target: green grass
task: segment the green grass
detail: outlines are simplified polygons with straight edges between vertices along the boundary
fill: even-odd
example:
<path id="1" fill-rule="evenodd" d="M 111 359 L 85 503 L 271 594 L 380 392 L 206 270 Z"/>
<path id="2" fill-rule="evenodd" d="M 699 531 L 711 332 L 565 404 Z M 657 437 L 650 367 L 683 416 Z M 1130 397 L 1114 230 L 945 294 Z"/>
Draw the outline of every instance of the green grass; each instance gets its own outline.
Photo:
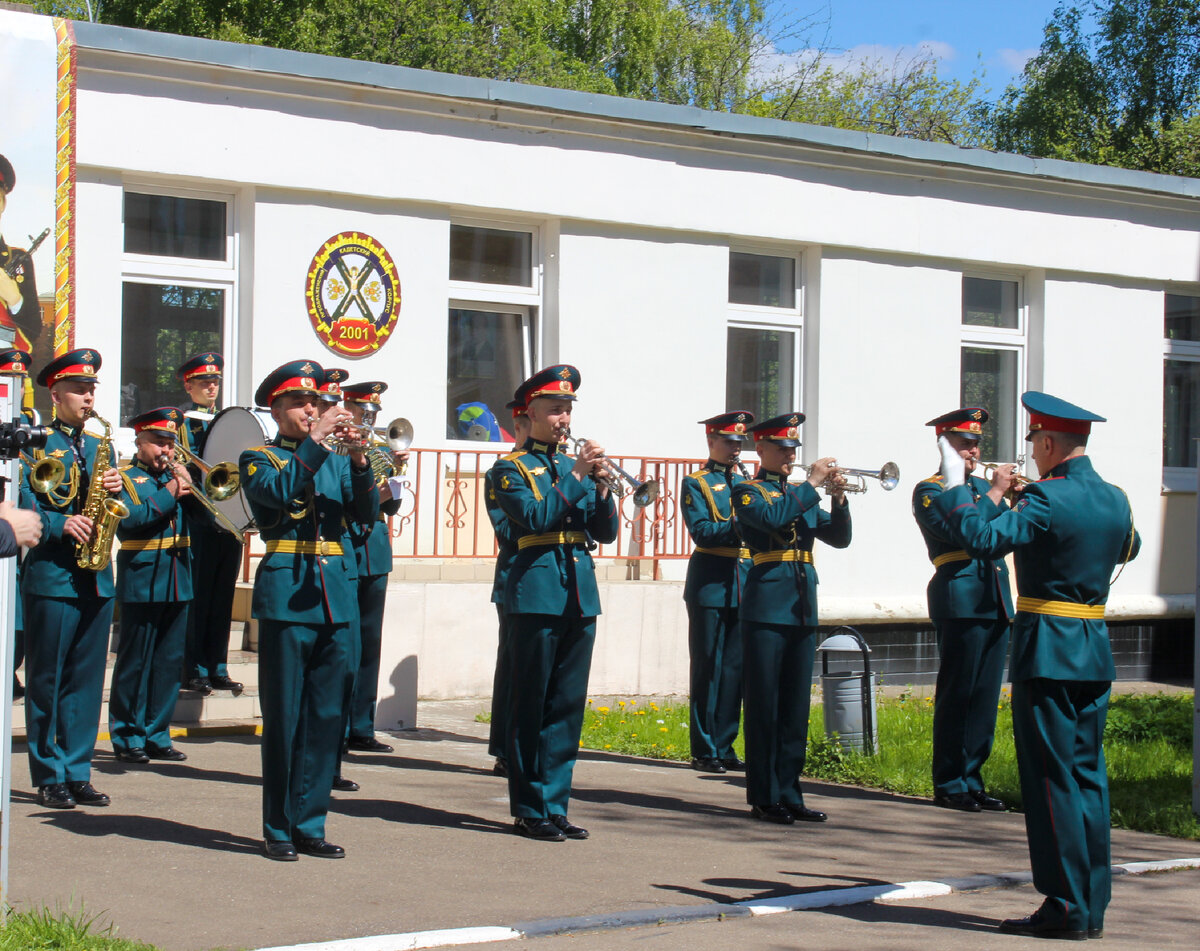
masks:
<path id="1" fill-rule="evenodd" d="M 1182 694 L 1120 695 L 1111 701 L 1105 739 L 1113 823 L 1117 827 L 1200 840 L 1200 822 L 1191 811 L 1193 694 Z M 810 723 L 809 752 L 805 774 L 812 778 L 893 791 L 902 794 L 932 797 L 930 772 L 933 699 L 904 696 L 881 699 L 878 708 L 879 752 L 874 757 L 844 752 L 836 742 L 825 737 L 820 697 L 814 696 Z M 687 705 L 617 701 L 597 705 L 589 701 L 582 732 L 584 748 L 634 755 L 684 761 L 689 758 Z M 1021 798 L 1013 738 L 1010 700 L 1006 691 L 1000 700 L 994 750 L 983 771 L 988 790 L 1019 809 Z M 743 755 L 741 738 L 736 751 Z"/>
<path id="2" fill-rule="evenodd" d="M 0 933 L 0 951 L 158 951 L 155 946 L 114 936 L 112 924 L 102 924 L 100 917 L 69 909 L 65 911 L 42 908 L 30 911 L 10 912 Z"/>

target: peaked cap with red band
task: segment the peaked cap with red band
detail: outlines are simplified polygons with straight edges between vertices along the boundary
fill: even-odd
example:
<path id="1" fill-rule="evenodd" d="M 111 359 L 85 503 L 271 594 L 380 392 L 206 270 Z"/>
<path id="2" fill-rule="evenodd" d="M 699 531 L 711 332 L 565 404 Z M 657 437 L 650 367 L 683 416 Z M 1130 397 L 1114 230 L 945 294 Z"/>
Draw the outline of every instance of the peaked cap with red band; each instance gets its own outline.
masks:
<path id="1" fill-rule="evenodd" d="M 989 418 L 988 411 L 980 407 L 964 407 L 945 414 L 929 421 L 924 425 L 935 427 L 935 436 L 939 437 L 945 433 L 954 433 L 977 442 L 981 437 L 983 424 L 987 422 Z"/>
<path id="2" fill-rule="evenodd" d="M 1034 434 L 1042 431 L 1089 435 L 1093 422 L 1107 422 L 1105 418 L 1059 398 L 1036 391 L 1029 391 L 1022 395 L 1022 403 L 1030 414 L 1029 431 L 1025 439 L 1030 440 Z"/>
<path id="3" fill-rule="evenodd" d="M 756 442 L 763 441 L 770 441 L 784 448 L 792 448 L 801 445 L 799 438 L 799 427 L 805 420 L 804 414 L 797 411 L 774 417 L 764 421 L 753 427 L 751 431 Z"/>
<path id="4" fill-rule="evenodd" d="M 184 417 L 176 407 L 160 407 L 141 414 L 130 419 L 128 424 L 136 434 L 146 431 L 158 432 L 175 437 Z"/>
<path id="5" fill-rule="evenodd" d="M 697 422 L 705 426 L 705 433 L 710 436 L 714 435 L 719 436 L 732 440 L 749 440 L 749 428 L 754 420 L 754 415 L 747 411 L 732 411 Z"/>
<path id="6" fill-rule="evenodd" d="M 508 402 L 505 408 L 511 411 L 512 418 L 515 420 L 527 416 L 527 407 L 520 401 L 515 399 Z"/>
<path id="7" fill-rule="evenodd" d="M 381 396 L 388 388 L 388 384 L 378 381 L 360 382 L 342 387 L 342 395 L 344 402 L 368 405 L 378 408 L 381 404 Z"/>
<path id="8" fill-rule="evenodd" d="M 211 351 L 194 355 L 176 370 L 176 377 L 185 382 L 198 377 L 215 377 L 220 378 L 223 374 L 224 359 L 221 355 Z"/>
<path id="9" fill-rule="evenodd" d="M 572 401 L 576 399 L 576 394 L 581 382 L 580 372 L 572 365 L 556 365 L 545 368 L 532 376 L 519 386 L 514 394 L 514 400 L 527 407 L 532 400 L 541 397 L 549 397 Z"/>
<path id="10" fill-rule="evenodd" d="M 349 371 L 339 368 L 326 368 L 324 372 L 324 376 L 319 388 L 319 395 L 322 401 L 336 403 L 341 401 L 342 397 L 341 383 L 349 379 Z"/>
<path id="11" fill-rule="evenodd" d="M 296 360 L 282 365 L 271 372 L 262 382 L 255 393 L 256 405 L 267 407 L 277 398 L 287 393 L 297 392 L 317 394 L 320 384 L 324 379 L 325 371 L 319 363 L 309 360 Z"/>
<path id="12" fill-rule="evenodd" d="M 28 352 L 17 349 L 0 350 L 0 374 L 7 375 L 28 375 L 31 356 Z"/>
<path id="13" fill-rule="evenodd" d="M 77 349 L 68 352 L 52 361 L 41 370 L 36 379 L 38 385 L 50 387 L 60 380 L 78 378 L 95 380 L 102 363 L 101 355 L 95 349 Z"/>

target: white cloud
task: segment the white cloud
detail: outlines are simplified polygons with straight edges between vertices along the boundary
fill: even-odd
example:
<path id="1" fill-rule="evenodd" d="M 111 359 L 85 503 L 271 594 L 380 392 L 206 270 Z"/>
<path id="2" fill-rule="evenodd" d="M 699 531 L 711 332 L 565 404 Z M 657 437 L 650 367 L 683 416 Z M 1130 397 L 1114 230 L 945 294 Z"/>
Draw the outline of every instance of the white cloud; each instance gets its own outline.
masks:
<path id="1" fill-rule="evenodd" d="M 875 44 L 861 44 L 845 50 L 823 52 L 812 47 L 789 52 L 781 52 L 772 46 L 757 56 L 752 71 L 753 78 L 760 81 L 779 76 L 786 76 L 810 66 L 819 59 L 823 67 L 831 68 L 837 73 L 853 73 L 865 66 L 884 68 L 903 67 L 917 59 L 931 58 L 939 62 L 951 62 L 959 55 L 952 45 L 939 41 L 925 41 L 914 46 L 895 46 Z"/>
<path id="2" fill-rule="evenodd" d="M 1038 54 L 1040 48 L 1034 47 L 1021 50 L 1007 48 L 1003 48 L 996 51 L 996 59 L 1003 68 L 1014 74 L 1020 74 L 1028 61 Z"/>

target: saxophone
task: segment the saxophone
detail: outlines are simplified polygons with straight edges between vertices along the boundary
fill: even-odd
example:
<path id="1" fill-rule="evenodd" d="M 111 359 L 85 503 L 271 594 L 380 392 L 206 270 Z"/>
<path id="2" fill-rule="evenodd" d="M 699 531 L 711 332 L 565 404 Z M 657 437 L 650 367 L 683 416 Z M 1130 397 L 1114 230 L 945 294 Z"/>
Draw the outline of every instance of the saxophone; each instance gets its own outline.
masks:
<path id="1" fill-rule="evenodd" d="M 104 434 L 94 460 L 92 473 L 85 502 L 81 514 L 91 519 L 93 523 L 92 533 L 88 542 L 77 544 L 76 563 L 82 570 L 99 571 L 109 566 L 117 522 L 130 514 L 128 508 L 121 500 L 110 495 L 103 485 L 103 475 L 111 466 L 112 449 L 110 441 L 112 425 L 90 409 L 84 418 L 84 423 L 90 418 L 96 419 L 104 429 Z"/>

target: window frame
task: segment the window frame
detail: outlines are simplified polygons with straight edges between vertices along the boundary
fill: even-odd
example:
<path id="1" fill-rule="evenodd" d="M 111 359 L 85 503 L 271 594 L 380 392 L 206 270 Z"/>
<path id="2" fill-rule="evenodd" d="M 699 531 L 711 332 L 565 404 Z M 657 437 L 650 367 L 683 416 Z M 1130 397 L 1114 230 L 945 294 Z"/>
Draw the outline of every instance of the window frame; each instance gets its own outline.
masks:
<path id="1" fill-rule="evenodd" d="M 1192 297 L 1200 304 L 1200 287 L 1186 292 L 1182 289 L 1166 288 L 1163 292 L 1163 359 L 1164 371 L 1168 360 L 1186 363 L 1200 363 L 1200 341 L 1174 340 L 1165 336 L 1166 300 L 1168 296 Z M 1172 492 L 1196 493 L 1197 489 L 1198 467 L 1169 467 L 1163 464 L 1162 471 L 1163 491 Z M 1165 390 L 1164 392 L 1164 427 L 1165 425 Z"/>
<path id="2" fill-rule="evenodd" d="M 532 297 L 537 297 L 540 305 L 543 281 L 541 230 L 536 224 L 453 216 L 448 221 L 446 272 L 451 298 L 458 291 L 460 296 L 511 303 L 526 303 Z M 449 277 L 450 269 L 449 241 L 451 228 L 457 226 L 527 234 L 531 235 L 530 260 L 530 283 L 526 285 L 497 284 L 454 280 Z"/>
<path id="3" fill-rule="evenodd" d="M 122 240 L 121 255 L 123 265 L 141 264 L 153 270 L 157 266 L 185 267 L 205 271 L 226 271 L 234 268 L 237 257 L 235 215 L 237 211 L 236 196 L 233 192 L 213 191 L 188 186 L 176 187 L 164 183 L 149 184 L 127 181 L 123 183 L 120 223 Z M 124 251 L 125 205 L 125 196 L 130 193 L 176 198 L 221 202 L 226 205 L 225 228 L 226 254 L 223 260 L 182 257 L 131 252 Z"/>
<path id="4" fill-rule="evenodd" d="M 735 253 L 786 259 L 793 261 L 794 307 L 740 304 L 731 301 L 727 282 L 726 287 L 726 306 L 729 316 L 727 323 L 731 321 L 782 324 L 798 328 L 803 325 L 804 307 L 803 250 L 786 252 L 778 248 L 738 244 L 728 246 L 729 256 Z M 729 264 L 727 258 L 727 274 Z"/>
<path id="5" fill-rule="evenodd" d="M 983 461 L 1009 462 L 1025 455 L 1027 467 L 1030 461 L 1022 434 L 1026 431 L 1023 422 L 1025 414 L 1020 398 L 1027 389 L 1030 315 L 1025 275 L 1014 271 L 963 269 L 960 274 L 959 316 L 959 392 L 962 392 L 962 351 L 967 348 L 1016 352 L 1016 378 L 1012 403 L 1008 408 L 1014 415 L 1014 446 L 998 447 L 1000 459 Z M 1013 328 L 989 327 L 963 323 L 961 316 L 963 297 L 965 290 L 963 283 L 967 278 L 1003 282 L 1014 282 L 1017 286 L 1017 326 Z M 994 408 L 987 407 L 989 414 L 994 414 Z"/>

